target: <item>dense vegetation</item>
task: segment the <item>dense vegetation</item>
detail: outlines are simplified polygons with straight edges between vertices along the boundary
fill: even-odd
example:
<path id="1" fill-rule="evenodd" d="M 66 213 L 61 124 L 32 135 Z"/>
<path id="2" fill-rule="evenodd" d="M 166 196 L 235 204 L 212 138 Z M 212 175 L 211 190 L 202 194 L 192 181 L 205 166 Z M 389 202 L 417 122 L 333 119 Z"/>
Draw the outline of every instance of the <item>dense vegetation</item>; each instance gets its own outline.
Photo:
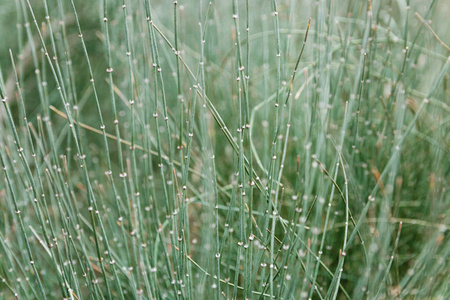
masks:
<path id="1" fill-rule="evenodd" d="M 450 6 L 447 1 L 373 0 L 301 0 L 158 1 L 0 0 L 0 161 L 2 168 L 0 179 L 0 299 L 8 299 L 388 299 L 450 299 L 448 223 L 449 219 L 450 140 L 449 133 Z"/>

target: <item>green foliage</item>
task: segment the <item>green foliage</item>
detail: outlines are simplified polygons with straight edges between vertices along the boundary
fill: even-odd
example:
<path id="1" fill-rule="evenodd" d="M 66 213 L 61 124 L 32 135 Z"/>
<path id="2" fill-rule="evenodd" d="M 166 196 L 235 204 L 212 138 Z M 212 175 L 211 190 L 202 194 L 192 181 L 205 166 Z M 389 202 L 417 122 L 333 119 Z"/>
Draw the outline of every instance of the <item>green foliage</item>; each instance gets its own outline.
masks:
<path id="1" fill-rule="evenodd" d="M 325 1 L 266 0 L 194 1 L 121 1 L 1 0 L 0 51 L 0 160 L 3 170 L 0 176 L 0 259 L 0 299 L 382 299 L 450 299 L 449 260 L 449 128 L 450 6 L 444 1 Z"/>

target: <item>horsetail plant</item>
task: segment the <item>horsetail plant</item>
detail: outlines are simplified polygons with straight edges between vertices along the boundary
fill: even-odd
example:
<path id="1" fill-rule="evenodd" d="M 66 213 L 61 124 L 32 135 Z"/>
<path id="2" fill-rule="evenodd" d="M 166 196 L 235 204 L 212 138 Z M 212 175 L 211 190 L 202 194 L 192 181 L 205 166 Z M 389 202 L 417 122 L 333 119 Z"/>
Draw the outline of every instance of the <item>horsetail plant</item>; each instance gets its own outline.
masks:
<path id="1" fill-rule="evenodd" d="M 444 1 L 400 0 L 365 1 L 285 0 L 174 1 L 82 0 L 0 0 L 0 99 L 0 163 L 3 170 L 0 176 L 0 299 L 296 299 L 446 299 L 450 297 L 448 224 L 449 200 L 449 63 L 448 5 Z"/>

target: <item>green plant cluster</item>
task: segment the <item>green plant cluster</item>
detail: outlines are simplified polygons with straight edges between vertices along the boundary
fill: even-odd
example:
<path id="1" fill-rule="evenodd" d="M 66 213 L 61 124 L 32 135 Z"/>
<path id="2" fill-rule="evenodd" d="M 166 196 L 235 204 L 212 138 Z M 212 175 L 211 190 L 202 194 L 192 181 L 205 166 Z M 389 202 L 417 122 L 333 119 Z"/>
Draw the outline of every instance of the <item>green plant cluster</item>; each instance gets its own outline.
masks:
<path id="1" fill-rule="evenodd" d="M 450 299 L 449 237 L 450 122 L 450 33 L 450 6 L 445 0 L 227 0 L 123 1 L 41 0 L 0 0 L 0 206 L 0 299 L 416 299 Z"/>

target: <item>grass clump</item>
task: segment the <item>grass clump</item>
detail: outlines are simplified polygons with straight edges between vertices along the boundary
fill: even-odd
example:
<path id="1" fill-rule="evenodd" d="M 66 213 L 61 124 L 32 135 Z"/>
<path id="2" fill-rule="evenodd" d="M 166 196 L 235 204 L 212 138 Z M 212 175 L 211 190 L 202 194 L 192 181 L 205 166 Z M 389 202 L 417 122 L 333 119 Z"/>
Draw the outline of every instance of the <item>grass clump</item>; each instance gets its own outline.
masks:
<path id="1" fill-rule="evenodd" d="M 4 215 L 0 222 L 0 298 L 9 299 L 376 299 L 446 299 L 450 297 L 448 264 L 450 249 L 447 231 L 449 220 L 449 65 L 448 5 L 443 1 L 245 1 L 120 1 L 0 0 L 2 18 L 0 56 L 0 162 L 3 169 L 0 184 L 0 207 Z"/>

